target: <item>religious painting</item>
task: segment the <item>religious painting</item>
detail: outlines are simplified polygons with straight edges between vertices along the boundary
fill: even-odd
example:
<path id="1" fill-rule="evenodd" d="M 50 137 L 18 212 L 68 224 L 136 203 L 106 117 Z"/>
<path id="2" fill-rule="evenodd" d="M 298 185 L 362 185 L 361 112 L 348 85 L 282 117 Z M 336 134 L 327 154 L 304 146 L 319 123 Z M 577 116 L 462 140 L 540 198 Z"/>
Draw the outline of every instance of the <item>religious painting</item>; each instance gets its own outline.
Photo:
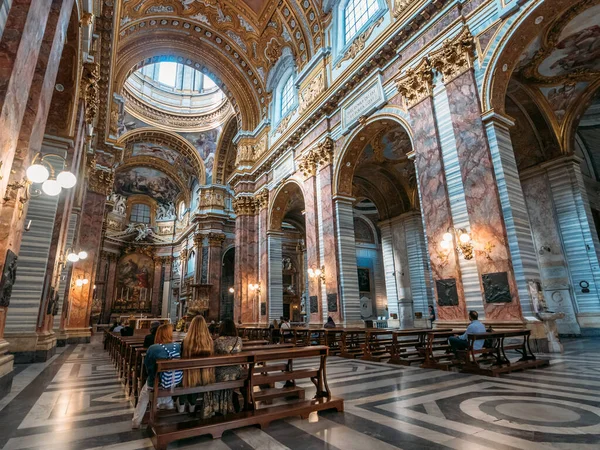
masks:
<path id="1" fill-rule="evenodd" d="M 585 82 L 581 82 L 579 83 L 568 83 L 550 87 L 544 87 L 540 88 L 541 92 L 543 93 L 547 100 L 558 121 L 561 123 L 568 109 L 577 99 L 580 93 L 582 93 L 589 84 Z"/>
<path id="2" fill-rule="evenodd" d="M 508 276 L 506 272 L 499 272 L 495 273 L 482 274 L 482 281 L 484 289 L 484 296 L 487 303 L 508 303 L 512 301 L 508 279 Z"/>
<path id="3" fill-rule="evenodd" d="M 207 181 L 212 180 L 212 173 L 215 155 L 220 134 L 222 130 L 221 126 L 211 130 L 195 133 L 186 133 L 182 135 L 195 147 L 204 163 L 206 170 Z"/>
<path id="4" fill-rule="evenodd" d="M 7 250 L 3 272 L 0 281 L 0 307 L 9 307 L 13 287 L 16 280 L 17 261 L 18 257 L 12 250 Z"/>
<path id="5" fill-rule="evenodd" d="M 164 146 L 158 144 L 150 143 L 146 143 L 140 142 L 132 144 L 131 155 L 132 157 L 141 156 L 149 156 L 159 158 L 166 161 L 170 164 L 174 164 L 178 156 L 178 152 Z"/>
<path id="6" fill-rule="evenodd" d="M 125 196 L 136 194 L 142 194 L 150 196 L 160 203 L 166 203 L 173 202 L 176 197 L 179 193 L 179 188 L 172 179 L 162 172 L 157 170 L 145 167 L 136 167 L 126 171 L 118 172 L 115 177 L 115 192 Z"/>
<path id="7" fill-rule="evenodd" d="M 370 292 L 371 290 L 370 277 L 370 272 L 368 268 L 359 268 L 357 269 L 358 273 L 358 279 L 359 291 L 362 292 Z"/>
<path id="8" fill-rule="evenodd" d="M 154 261 L 149 256 L 137 253 L 133 253 L 123 257 L 119 263 L 117 271 L 117 282 L 120 289 L 130 290 L 149 289 L 152 287 L 153 281 Z"/>

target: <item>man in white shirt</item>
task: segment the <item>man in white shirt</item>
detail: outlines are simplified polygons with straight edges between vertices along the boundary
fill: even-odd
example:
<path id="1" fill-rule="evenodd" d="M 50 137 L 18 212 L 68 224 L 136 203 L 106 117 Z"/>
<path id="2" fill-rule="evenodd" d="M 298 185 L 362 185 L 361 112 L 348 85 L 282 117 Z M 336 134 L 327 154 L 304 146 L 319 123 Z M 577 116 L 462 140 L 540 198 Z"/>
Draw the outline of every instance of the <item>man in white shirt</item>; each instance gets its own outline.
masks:
<path id="1" fill-rule="evenodd" d="M 478 315 L 477 311 L 469 311 L 469 318 L 471 322 L 464 333 L 459 336 L 449 337 L 449 343 L 455 355 L 458 350 L 466 350 L 468 347 L 468 334 L 485 333 L 486 331 L 485 327 L 478 319 Z M 485 340 L 476 340 L 473 345 L 474 350 L 478 350 L 482 348 Z"/>

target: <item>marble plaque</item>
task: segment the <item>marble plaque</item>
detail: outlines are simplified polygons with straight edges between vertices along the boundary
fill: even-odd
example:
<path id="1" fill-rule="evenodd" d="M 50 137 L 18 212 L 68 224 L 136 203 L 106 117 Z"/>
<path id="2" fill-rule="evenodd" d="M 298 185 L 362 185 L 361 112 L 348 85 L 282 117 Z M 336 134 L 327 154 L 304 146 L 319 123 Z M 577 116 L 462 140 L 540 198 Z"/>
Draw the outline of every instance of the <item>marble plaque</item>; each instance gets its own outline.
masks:
<path id="1" fill-rule="evenodd" d="M 385 101 L 385 95 L 380 77 L 377 77 L 371 82 L 346 104 L 342 106 L 342 124 L 343 134 L 347 133 L 352 127 L 356 125 L 357 121 L 361 116 L 370 114 L 375 109 L 381 106 Z"/>
<path id="2" fill-rule="evenodd" d="M 266 307 L 266 302 L 261 302 L 261 307 L 260 305 L 261 311 L 261 316 L 265 316 L 267 314 Z"/>
<path id="3" fill-rule="evenodd" d="M 294 162 L 292 150 L 288 150 L 287 154 L 283 156 L 277 161 L 273 165 L 273 175 L 272 186 L 274 186 L 281 180 L 287 177 L 294 172 Z"/>
<path id="4" fill-rule="evenodd" d="M 311 314 L 318 313 L 318 296 L 310 296 L 309 300 L 310 302 L 310 312 Z"/>
<path id="5" fill-rule="evenodd" d="M 459 302 L 456 281 L 456 279 L 452 278 L 447 278 L 449 279 L 436 280 L 436 287 L 438 298 L 438 306 L 457 306 Z"/>
<path id="6" fill-rule="evenodd" d="M 329 293 L 331 294 L 327 294 L 327 298 L 328 312 L 336 312 L 338 311 L 337 302 L 337 293 Z"/>
<path id="7" fill-rule="evenodd" d="M 490 273 L 482 275 L 482 279 L 485 299 L 487 303 L 509 303 L 512 299 L 508 279 L 508 274 L 505 272 L 497 272 L 495 273 Z"/>

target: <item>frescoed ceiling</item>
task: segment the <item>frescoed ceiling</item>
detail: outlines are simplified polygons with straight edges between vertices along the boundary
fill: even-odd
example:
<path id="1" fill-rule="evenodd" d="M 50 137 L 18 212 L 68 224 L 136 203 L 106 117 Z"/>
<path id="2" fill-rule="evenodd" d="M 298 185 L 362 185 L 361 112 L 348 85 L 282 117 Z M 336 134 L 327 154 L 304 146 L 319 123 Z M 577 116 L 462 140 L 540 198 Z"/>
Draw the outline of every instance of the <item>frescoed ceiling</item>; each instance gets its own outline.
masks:
<path id="1" fill-rule="evenodd" d="M 152 168 L 144 167 L 134 167 L 126 170 L 117 171 L 115 178 L 114 192 L 124 196 L 137 195 L 147 195 L 162 204 L 173 203 L 181 191 L 180 188 L 173 179 L 163 172 Z"/>

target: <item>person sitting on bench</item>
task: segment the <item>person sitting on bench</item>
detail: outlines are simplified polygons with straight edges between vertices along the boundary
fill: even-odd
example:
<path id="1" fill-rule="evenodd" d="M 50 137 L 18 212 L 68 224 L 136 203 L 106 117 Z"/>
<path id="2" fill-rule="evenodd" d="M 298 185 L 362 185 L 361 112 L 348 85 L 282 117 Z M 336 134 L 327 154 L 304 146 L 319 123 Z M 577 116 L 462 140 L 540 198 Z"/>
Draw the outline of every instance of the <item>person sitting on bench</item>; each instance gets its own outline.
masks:
<path id="1" fill-rule="evenodd" d="M 449 343 L 454 354 L 456 355 L 458 350 L 465 350 L 469 347 L 468 340 L 468 334 L 485 333 L 486 331 L 485 327 L 478 319 L 478 313 L 473 310 L 469 312 L 469 318 L 471 322 L 464 333 L 459 336 L 454 336 L 449 338 Z M 480 350 L 484 344 L 484 340 L 476 340 L 473 345 L 473 350 Z"/>

